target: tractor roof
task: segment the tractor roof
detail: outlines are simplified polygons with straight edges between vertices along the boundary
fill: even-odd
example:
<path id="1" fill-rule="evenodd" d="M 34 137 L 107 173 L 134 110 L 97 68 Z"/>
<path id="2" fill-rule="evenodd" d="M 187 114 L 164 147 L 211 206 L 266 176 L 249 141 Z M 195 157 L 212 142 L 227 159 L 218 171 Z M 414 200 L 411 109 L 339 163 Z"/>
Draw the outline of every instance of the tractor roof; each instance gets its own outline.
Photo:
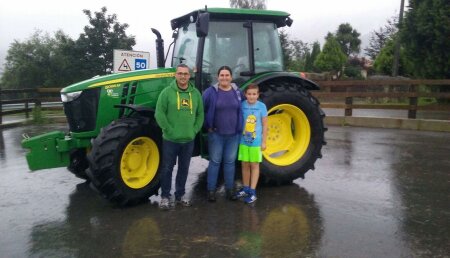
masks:
<path id="1" fill-rule="evenodd" d="M 283 27 L 287 25 L 286 21 L 290 15 L 289 13 L 281 11 L 260 10 L 250 9 L 223 8 L 206 8 L 204 9 L 196 10 L 192 12 L 177 18 L 171 20 L 171 25 L 172 29 L 175 29 L 188 22 L 191 22 L 190 19 L 191 16 L 196 20 L 199 13 L 210 13 L 210 20 L 249 20 L 270 21 L 275 23 L 279 27 Z"/>

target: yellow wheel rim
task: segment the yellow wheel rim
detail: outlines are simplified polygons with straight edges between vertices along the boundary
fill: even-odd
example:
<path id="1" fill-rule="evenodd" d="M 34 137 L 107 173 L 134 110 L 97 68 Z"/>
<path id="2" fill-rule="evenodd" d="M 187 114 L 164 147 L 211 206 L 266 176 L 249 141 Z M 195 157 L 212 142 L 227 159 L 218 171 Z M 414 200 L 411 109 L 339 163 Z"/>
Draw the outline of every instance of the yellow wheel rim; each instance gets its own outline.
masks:
<path id="1" fill-rule="evenodd" d="M 137 189 L 145 187 L 155 177 L 159 164 L 159 151 L 156 143 L 148 137 L 139 137 L 130 142 L 126 147 L 122 155 L 120 169 L 121 176 L 124 183 L 131 188 Z"/>
<path id="2" fill-rule="evenodd" d="M 311 131 L 309 122 L 304 112 L 296 106 L 288 104 L 282 104 L 272 107 L 268 112 L 268 132 L 266 144 L 267 148 L 263 153 L 264 158 L 271 163 L 278 166 L 287 166 L 292 164 L 299 160 L 305 153 L 310 143 Z"/>

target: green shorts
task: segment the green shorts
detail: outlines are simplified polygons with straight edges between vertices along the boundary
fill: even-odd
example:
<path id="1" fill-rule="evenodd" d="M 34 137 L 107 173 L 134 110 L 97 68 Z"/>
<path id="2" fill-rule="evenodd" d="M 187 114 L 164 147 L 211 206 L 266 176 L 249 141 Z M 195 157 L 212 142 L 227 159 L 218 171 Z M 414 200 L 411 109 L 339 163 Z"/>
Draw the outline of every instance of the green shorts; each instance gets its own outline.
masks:
<path id="1" fill-rule="evenodd" d="M 262 162 L 262 154 L 261 147 L 259 146 L 255 146 L 253 147 L 242 144 L 239 145 L 238 160 L 246 162 Z"/>

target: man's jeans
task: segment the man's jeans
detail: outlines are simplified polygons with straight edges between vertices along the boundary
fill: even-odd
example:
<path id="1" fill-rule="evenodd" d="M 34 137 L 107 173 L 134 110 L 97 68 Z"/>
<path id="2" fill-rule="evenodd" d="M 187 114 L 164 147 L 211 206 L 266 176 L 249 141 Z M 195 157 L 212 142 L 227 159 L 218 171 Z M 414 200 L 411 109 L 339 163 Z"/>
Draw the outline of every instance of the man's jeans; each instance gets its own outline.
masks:
<path id="1" fill-rule="evenodd" d="M 221 163 L 223 162 L 223 167 L 225 186 L 225 190 L 232 190 L 234 186 L 235 167 L 235 163 L 237 155 L 239 142 L 240 139 L 239 134 L 231 135 L 221 135 L 217 133 L 213 132 L 208 134 L 209 163 L 207 173 L 207 187 L 208 191 L 215 191 L 217 186 L 217 182 Z"/>
<path id="2" fill-rule="evenodd" d="M 185 186 L 188 174 L 190 162 L 194 147 L 194 140 L 187 143 L 177 143 L 165 140 L 163 140 L 162 152 L 162 156 L 161 183 L 161 197 L 168 198 L 172 195 L 170 194 L 172 182 L 172 172 L 178 156 L 178 169 L 176 177 L 175 186 L 175 198 L 178 199 L 182 197 L 185 193 Z"/>

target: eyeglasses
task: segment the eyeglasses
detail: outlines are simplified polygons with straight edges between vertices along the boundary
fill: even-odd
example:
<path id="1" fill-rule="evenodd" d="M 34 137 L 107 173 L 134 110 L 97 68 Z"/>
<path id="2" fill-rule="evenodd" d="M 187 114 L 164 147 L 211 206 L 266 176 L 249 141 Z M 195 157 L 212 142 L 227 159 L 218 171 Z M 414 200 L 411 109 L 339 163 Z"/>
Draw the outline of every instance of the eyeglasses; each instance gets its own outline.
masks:
<path id="1" fill-rule="evenodd" d="M 191 74 L 187 73 L 177 72 L 176 75 L 181 76 L 185 76 L 186 77 L 190 75 Z"/>

